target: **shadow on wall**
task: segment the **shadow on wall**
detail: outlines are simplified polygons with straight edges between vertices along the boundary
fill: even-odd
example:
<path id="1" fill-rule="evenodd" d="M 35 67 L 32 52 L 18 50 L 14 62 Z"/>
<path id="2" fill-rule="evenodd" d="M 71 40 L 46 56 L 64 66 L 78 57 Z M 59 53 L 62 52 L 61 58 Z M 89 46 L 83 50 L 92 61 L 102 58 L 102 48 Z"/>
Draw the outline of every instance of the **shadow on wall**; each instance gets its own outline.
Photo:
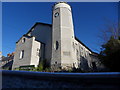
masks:
<path id="1" fill-rule="evenodd" d="M 80 67 L 82 71 L 89 71 L 90 69 L 89 68 L 87 59 L 86 59 L 83 57 L 81 57 L 80 61 L 81 59 L 80 63 Z"/>

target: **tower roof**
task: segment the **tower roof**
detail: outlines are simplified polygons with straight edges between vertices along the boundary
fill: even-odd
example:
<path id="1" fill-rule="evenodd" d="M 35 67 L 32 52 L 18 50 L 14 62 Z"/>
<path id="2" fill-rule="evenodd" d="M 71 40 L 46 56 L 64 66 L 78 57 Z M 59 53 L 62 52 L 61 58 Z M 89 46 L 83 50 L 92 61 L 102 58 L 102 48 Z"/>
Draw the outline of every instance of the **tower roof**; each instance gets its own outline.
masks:
<path id="1" fill-rule="evenodd" d="M 61 1 L 59 2 L 57 2 L 53 5 L 55 6 L 57 4 L 62 3 L 69 4 L 67 2 Z"/>

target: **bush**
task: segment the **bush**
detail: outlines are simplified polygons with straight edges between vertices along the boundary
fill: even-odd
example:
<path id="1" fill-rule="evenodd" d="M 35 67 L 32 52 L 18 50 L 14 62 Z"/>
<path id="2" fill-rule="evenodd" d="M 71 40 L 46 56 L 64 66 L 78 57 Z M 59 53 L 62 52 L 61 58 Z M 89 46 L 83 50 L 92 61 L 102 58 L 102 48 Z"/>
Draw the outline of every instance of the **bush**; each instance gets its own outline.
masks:
<path id="1" fill-rule="evenodd" d="M 4 70 L 9 70 L 9 67 L 3 67 L 5 68 L 1 68 Z"/>
<path id="2" fill-rule="evenodd" d="M 43 71 L 43 67 L 44 69 L 43 64 L 44 64 L 43 61 L 41 61 L 37 68 L 37 71 Z"/>
<path id="3" fill-rule="evenodd" d="M 46 73 L 47 72 L 50 72 L 52 70 L 49 68 L 45 68 Z"/>

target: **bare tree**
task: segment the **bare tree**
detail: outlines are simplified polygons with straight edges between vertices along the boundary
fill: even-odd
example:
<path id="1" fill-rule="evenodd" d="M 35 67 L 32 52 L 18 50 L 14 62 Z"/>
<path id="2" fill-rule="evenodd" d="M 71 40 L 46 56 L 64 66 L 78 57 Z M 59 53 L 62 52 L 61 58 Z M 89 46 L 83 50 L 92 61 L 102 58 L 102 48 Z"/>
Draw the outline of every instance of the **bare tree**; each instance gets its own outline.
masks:
<path id="1" fill-rule="evenodd" d="M 118 39 L 120 35 L 120 23 L 107 22 L 105 25 L 105 27 L 101 29 L 101 32 L 100 30 L 101 34 L 99 36 L 100 40 L 101 38 L 102 44 L 103 44 L 107 42 L 110 38 L 112 36 L 115 38 L 113 39 Z"/>

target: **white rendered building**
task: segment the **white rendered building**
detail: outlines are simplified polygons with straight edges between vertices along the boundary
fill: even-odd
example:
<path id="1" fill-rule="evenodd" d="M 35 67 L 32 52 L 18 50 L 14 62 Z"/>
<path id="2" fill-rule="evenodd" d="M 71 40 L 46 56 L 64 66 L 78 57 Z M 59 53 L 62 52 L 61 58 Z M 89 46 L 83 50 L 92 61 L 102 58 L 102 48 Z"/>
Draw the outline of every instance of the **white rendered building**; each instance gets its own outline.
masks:
<path id="1" fill-rule="evenodd" d="M 95 56 L 93 52 L 79 40 L 75 37 L 74 32 L 74 28 L 73 24 L 71 7 L 66 3 L 64 2 L 58 2 L 60 3 L 56 3 L 53 8 L 52 25 L 43 23 L 37 23 L 24 35 L 16 42 L 16 49 L 14 58 L 13 69 L 21 66 L 30 65 L 35 65 L 36 68 L 38 66 L 40 61 L 43 60 L 47 60 L 47 65 L 48 63 L 51 68 L 51 69 L 56 70 L 66 69 L 67 70 L 73 68 L 80 68 L 83 70 L 87 70 L 93 68 L 98 68 L 99 64 L 98 65 L 98 60 Z"/>

